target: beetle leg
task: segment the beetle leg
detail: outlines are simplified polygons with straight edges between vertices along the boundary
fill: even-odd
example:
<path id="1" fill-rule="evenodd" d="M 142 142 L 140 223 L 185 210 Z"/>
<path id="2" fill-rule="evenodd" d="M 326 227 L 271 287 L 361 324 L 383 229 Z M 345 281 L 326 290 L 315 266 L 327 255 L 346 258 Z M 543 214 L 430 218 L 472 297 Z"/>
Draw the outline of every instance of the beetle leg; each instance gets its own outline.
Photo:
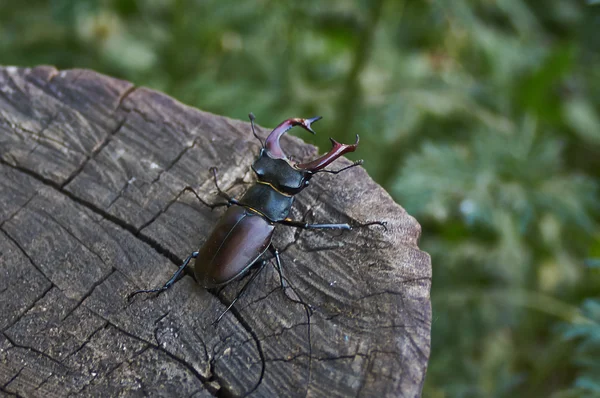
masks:
<path id="1" fill-rule="evenodd" d="M 276 269 L 278 273 L 280 280 L 281 287 L 284 293 L 289 300 L 295 303 L 303 305 L 309 314 L 312 315 L 313 311 L 312 307 L 308 304 L 306 304 L 291 285 L 288 280 L 283 274 L 283 269 L 279 253 L 279 252 L 272 244 L 268 247 L 275 259 L 276 263 Z M 289 296 L 287 293 L 287 288 L 291 288 L 297 299 Z"/>
<path id="2" fill-rule="evenodd" d="M 271 243 L 269 247 L 270 248 L 268 248 L 273 255 L 276 261 L 276 267 L 275 267 L 278 273 L 280 279 L 280 283 L 282 288 L 284 291 L 287 289 L 286 282 L 287 281 L 283 275 L 283 271 L 279 254 L 279 252 Z"/>
<path id="3" fill-rule="evenodd" d="M 253 113 L 249 113 L 249 115 L 248 115 L 250 120 L 253 134 L 256 139 L 258 139 L 261 144 L 261 147 L 264 148 L 264 144 L 262 140 L 257 134 L 255 130 L 255 124 L 254 126 L 255 117 Z"/>
<path id="4" fill-rule="evenodd" d="M 360 228 L 367 227 L 373 225 L 377 225 L 382 226 L 387 232 L 387 221 L 373 221 L 371 222 L 361 223 L 354 225 L 353 224 L 353 228 Z"/>
<path id="5" fill-rule="evenodd" d="M 140 290 L 130 293 L 127 297 L 129 301 L 136 295 L 142 293 L 159 293 L 168 289 L 176 282 L 179 280 L 183 272 L 190 262 L 192 258 L 196 258 L 200 252 L 196 251 L 189 256 L 187 258 L 178 269 L 171 277 L 162 287 L 151 289 L 144 290 Z"/>
<path id="6" fill-rule="evenodd" d="M 256 271 L 252 275 L 228 306 L 219 316 L 216 320 L 212 322 L 212 326 L 218 324 L 223 317 L 234 305 L 242 295 L 243 295 L 247 288 L 252 282 L 259 274 L 262 270 L 268 261 L 269 260 L 263 260 Z"/>
<path id="7" fill-rule="evenodd" d="M 277 222 L 281 224 L 299 228 L 304 229 L 333 229 L 350 230 L 353 228 L 348 224 L 310 224 L 305 222 L 288 219 L 285 219 Z"/>
<path id="8" fill-rule="evenodd" d="M 323 172 L 333 174 L 337 174 L 341 172 L 349 169 L 363 164 L 363 160 L 358 160 L 353 163 L 354 164 L 341 168 L 343 169 L 335 170 L 328 170 L 324 169 L 318 170 L 314 172 L 315 174 L 318 173 Z"/>
<path id="9" fill-rule="evenodd" d="M 215 185 L 218 191 L 219 196 L 220 196 L 228 201 L 224 202 L 211 204 L 204 201 L 192 187 L 188 186 L 185 187 L 182 192 L 188 191 L 192 192 L 197 199 L 204 205 L 213 209 L 217 207 L 226 206 L 228 207 L 232 205 L 239 205 L 239 202 L 234 198 L 230 196 L 225 192 L 221 190 L 218 183 L 217 172 L 217 167 L 211 167 L 210 170 L 213 175 Z"/>
<path id="10" fill-rule="evenodd" d="M 300 296 L 296 293 L 294 288 L 287 280 L 283 274 L 283 270 L 278 250 L 271 244 L 268 249 L 270 250 L 274 256 L 276 261 L 276 268 L 279 274 L 282 289 L 287 298 L 293 302 L 300 304 L 304 307 L 306 313 L 307 319 L 307 331 L 308 335 L 309 355 L 309 361 L 308 368 L 309 372 L 307 385 L 309 385 L 311 379 L 312 357 L 311 327 L 311 317 L 313 313 L 313 309 L 310 305 L 305 303 Z M 294 293 L 298 298 L 297 300 L 291 297 L 286 293 L 288 287 L 291 287 Z M 290 285 L 288 286 L 285 285 L 284 282 Z"/>
<path id="11" fill-rule="evenodd" d="M 188 186 L 187 185 L 182 192 L 189 191 L 193 193 L 194 195 L 198 200 L 200 202 L 204 205 L 213 209 L 217 207 L 225 206 L 229 206 L 232 204 L 228 202 L 226 202 L 216 203 L 212 204 L 205 202 L 197 193 L 192 187 Z"/>
<path id="12" fill-rule="evenodd" d="M 217 175 L 218 169 L 215 167 L 211 167 L 210 170 L 213 175 L 214 181 L 214 183 L 217 189 L 218 193 L 218 195 L 222 197 L 227 200 L 227 206 L 230 206 L 234 204 L 237 205 L 241 204 L 237 201 L 237 200 L 226 193 L 226 192 L 222 191 L 218 183 L 218 173 Z"/>
<path id="13" fill-rule="evenodd" d="M 277 222 L 281 224 L 304 229 L 331 229 L 352 230 L 356 228 L 360 228 L 365 227 L 372 225 L 378 225 L 382 226 L 386 229 L 387 222 L 383 221 L 377 221 L 364 223 L 360 223 L 351 225 L 346 223 L 334 224 L 311 224 L 299 221 L 295 221 L 290 219 L 285 219 Z"/>

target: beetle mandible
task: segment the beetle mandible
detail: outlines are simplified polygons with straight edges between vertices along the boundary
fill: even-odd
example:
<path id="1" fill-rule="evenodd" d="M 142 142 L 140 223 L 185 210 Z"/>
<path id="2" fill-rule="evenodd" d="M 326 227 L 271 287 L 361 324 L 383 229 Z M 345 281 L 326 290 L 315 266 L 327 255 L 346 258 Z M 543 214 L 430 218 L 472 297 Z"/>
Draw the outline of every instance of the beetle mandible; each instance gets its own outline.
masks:
<path id="1" fill-rule="evenodd" d="M 258 180 L 246 192 L 240 200 L 231 197 L 220 189 L 215 168 L 211 169 L 219 195 L 227 199 L 227 203 L 218 203 L 210 207 L 229 206 L 202 247 L 197 251 L 192 252 L 173 275 L 163 286 L 152 289 L 136 291 L 130 294 L 129 298 L 141 293 L 161 292 L 168 289 L 179 279 L 191 260 L 195 258 L 194 273 L 195 279 L 207 289 L 222 286 L 240 277 L 269 250 L 275 258 L 282 285 L 285 289 L 279 253 L 271 243 L 275 224 L 280 224 L 303 229 L 327 229 L 350 230 L 356 227 L 365 227 L 371 225 L 380 225 L 385 227 L 385 222 L 377 221 L 352 225 L 346 223 L 334 224 L 312 224 L 288 218 L 294 200 L 294 196 L 308 186 L 311 178 L 317 173 L 324 172 L 335 174 L 362 164 L 362 160 L 338 170 L 328 170 L 324 168 L 344 154 L 355 151 L 360 140 L 357 134 L 355 144 L 348 145 L 339 143 L 331 138 L 332 148 L 328 153 L 314 160 L 304 163 L 293 163 L 281 149 L 279 141 L 281 136 L 294 126 L 299 126 L 316 135 L 311 125 L 322 118 L 320 116 L 308 119 L 296 118 L 287 119 L 276 127 L 263 143 L 256 133 L 254 126 L 254 115 L 249 114 L 253 134 L 261 143 L 261 149 L 258 157 L 251 166 Z M 217 322 L 228 312 L 269 260 L 262 260 L 255 272 L 223 313 L 218 317 Z"/>

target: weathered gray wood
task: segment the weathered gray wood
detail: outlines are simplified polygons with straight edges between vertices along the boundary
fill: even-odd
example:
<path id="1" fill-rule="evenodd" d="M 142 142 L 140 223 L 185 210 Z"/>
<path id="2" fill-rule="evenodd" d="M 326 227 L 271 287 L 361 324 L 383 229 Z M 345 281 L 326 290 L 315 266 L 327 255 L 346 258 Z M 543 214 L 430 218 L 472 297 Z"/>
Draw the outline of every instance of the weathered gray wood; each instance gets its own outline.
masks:
<path id="1" fill-rule="evenodd" d="M 278 227 L 275 245 L 282 250 L 285 270 L 296 291 L 312 306 L 310 352 L 305 310 L 285 297 L 273 267 L 266 267 L 248 292 L 217 326 L 210 325 L 245 281 L 232 283 L 218 295 L 201 289 L 188 276 L 163 295 L 126 301 L 130 291 L 162 284 L 188 253 L 202 243 L 223 210 L 212 211 L 183 190 L 191 185 L 207 203 L 217 200 L 208 168 L 218 166 L 222 186 L 238 195 L 252 179 L 249 167 L 259 149 L 246 122 L 232 120 L 186 107 L 165 95 L 85 70 L 58 71 L 51 67 L 0 69 L 0 333 L 0 394 L 44 397 L 74 394 L 93 395 L 242 396 L 250 392 L 252 396 L 419 396 L 429 355 L 431 266 L 429 257 L 416 247 L 421 227 L 358 167 L 335 176 L 319 174 L 297 198 L 294 215 L 325 223 L 387 219 L 388 231 L 375 227 L 346 233 L 303 231 Z M 287 135 L 281 144 L 298 159 L 315 157 L 315 148 Z"/>

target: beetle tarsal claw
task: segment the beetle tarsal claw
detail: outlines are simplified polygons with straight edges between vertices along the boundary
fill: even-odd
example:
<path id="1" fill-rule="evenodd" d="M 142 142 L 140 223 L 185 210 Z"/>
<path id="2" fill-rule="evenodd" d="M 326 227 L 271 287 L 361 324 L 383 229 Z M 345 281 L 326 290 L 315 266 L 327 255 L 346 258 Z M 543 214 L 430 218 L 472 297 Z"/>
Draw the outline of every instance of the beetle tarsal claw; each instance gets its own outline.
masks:
<path id="1" fill-rule="evenodd" d="M 369 223 L 369 225 L 378 225 L 384 228 L 385 232 L 386 231 L 388 230 L 387 226 L 388 222 L 386 221 L 377 221 Z"/>
<path id="2" fill-rule="evenodd" d="M 383 227 L 387 232 L 387 221 L 373 221 L 371 222 L 359 223 L 352 225 L 350 229 L 359 228 L 363 228 L 376 225 Z"/>

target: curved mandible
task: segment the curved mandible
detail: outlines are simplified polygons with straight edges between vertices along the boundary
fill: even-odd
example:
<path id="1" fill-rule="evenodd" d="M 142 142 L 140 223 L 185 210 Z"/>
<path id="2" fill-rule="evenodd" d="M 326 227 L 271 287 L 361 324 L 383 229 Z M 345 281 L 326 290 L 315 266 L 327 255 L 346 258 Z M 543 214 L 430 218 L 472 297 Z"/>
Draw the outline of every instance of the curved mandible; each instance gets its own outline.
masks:
<path id="1" fill-rule="evenodd" d="M 295 167 L 312 172 L 315 172 L 324 168 L 330 164 L 345 153 L 354 152 L 357 148 L 359 141 L 359 137 L 357 133 L 355 143 L 350 145 L 346 144 L 342 144 L 336 141 L 332 138 L 330 138 L 332 145 L 332 149 L 326 154 L 320 157 L 309 162 L 300 164 L 296 164 Z"/>
<path id="2" fill-rule="evenodd" d="M 321 119 L 321 115 L 310 119 L 294 118 L 288 119 L 280 124 L 270 133 L 265 142 L 265 147 L 271 158 L 278 159 L 287 159 L 287 157 L 280 146 L 279 140 L 281 136 L 294 126 L 299 126 L 312 133 L 312 134 L 316 134 L 311 128 L 311 124 Z"/>

